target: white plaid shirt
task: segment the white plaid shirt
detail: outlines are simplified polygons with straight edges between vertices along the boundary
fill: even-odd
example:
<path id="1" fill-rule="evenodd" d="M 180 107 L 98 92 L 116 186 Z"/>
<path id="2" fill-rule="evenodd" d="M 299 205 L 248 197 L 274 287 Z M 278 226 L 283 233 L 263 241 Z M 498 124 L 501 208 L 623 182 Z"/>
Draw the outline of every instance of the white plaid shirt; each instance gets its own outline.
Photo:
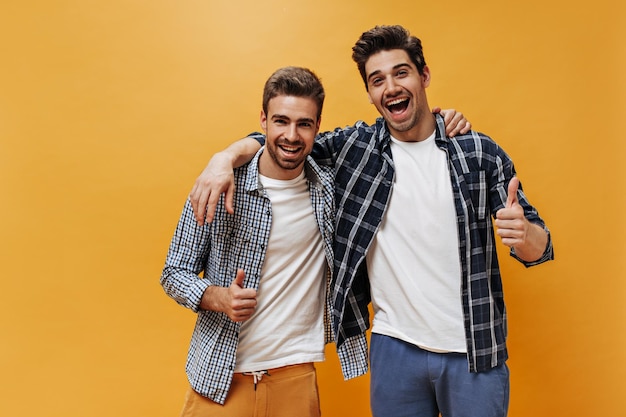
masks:
<path id="1" fill-rule="evenodd" d="M 229 390 L 235 365 L 240 324 L 232 321 L 223 313 L 200 310 L 199 305 L 205 289 L 211 285 L 229 287 L 236 274 L 237 269 L 241 268 L 246 272 L 245 287 L 258 289 L 272 221 L 271 204 L 260 183 L 258 176 L 258 160 L 262 149 L 249 164 L 235 170 L 234 215 L 228 214 L 224 207 L 223 196 L 218 206 L 213 223 L 199 227 L 195 221 L 190 202 L 186 203 L 171 243 L 161 278 L 161 283 L 166 293 L 180 304 L 199 314 L 189 348 L 186 371 L 193 390 L 223 405 Z M 305 166 L 305 173 L 309 186 L 310 197 L 318 227 L 323 238 L 325 255 L 329 266 L 333 264 L 332 244 L 334 235 L 333 173 L 331 168 L 319 166 L 308 156 Z M 325 339 L 327 343 L 332 341 L 330 290 L 327 285 L 325 317 Z M 360 362 L 364 359 L 340 353 L 340 361 Z M 203 271 L 203 278 L 197 276 Z"/>

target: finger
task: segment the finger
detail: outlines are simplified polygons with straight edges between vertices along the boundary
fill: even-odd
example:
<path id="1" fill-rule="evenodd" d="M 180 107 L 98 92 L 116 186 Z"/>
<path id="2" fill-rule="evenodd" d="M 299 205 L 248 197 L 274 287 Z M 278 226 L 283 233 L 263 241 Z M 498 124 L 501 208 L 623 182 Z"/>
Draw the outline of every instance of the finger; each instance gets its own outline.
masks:
<path id="1" fill-rule="evenodd" d="M 205 220 L 206 206 L 206 201 L 209 199 L 208 192 L 202 190 L 202 187 L 197 187 L 194 193 L 191 197 L 192 206 L 197 223 L 201 226 L 203 225 Z"/>
<path id="2" fill-rule="evenodd" d="M 454 136 L 458 133 L 460 129 L 459 125 L 461 124 L 464 119 L 463 113 L 457 112 L 453 112 L 451 111 L 446 114 L 450 117 L 443 119 L 446 123 L 446 135 L 450 137 Z"/>
<path id="3" fill-rule="evenodd" d="M 198 197 L 199 193 L 198 189 L 198 185 L 197 181 L 196 181 L 193 186 L 189 195 L 189 199 L 191 203 L 194 214 L 194 216 L 201 227 L 202 225 L 202 219 L 198 218 L 197 214 L 196 216 L 198 205 Z"/>
<path id="4" fill-rule="evenodd" d="M 238 269 L 236 275 L 236 276 L 231 285 L 235 285 L 241 288 L 243 288 L 244 287 L 245 273 L 243 269 Z"/>
<path id="5" fill-rule="evenodd" d="M 446 136 L 451 137 L 453 137 L 460 133 L 460 129 L 458 124 L 454 125 L 450 125 L 450 127 L 448 127 L 446 132 Z"/>
<path id="6" fill-rule="evenodd" d="M 453 137 L 459 134 L 464 134 L 468 133 L 471 129 L 471 123 L 464 119 L 462 115 L 460 115 L 461 119 L 455 124 L 451 124 L 451 126 L 455 127 L 449 132 L 447 132 L 447 136 L 452 137 Z"/>
<path id="7" fill-rule="evenodd" d="M 432 109 L 432 113 L 437 114 L 441 112 L 441 108 L 439 107 L 435 107 Z"/>
<path id="8" fill-rule="evenodd" d="M 524 234 L 522 230 L 514 229 L 498 229 L 497 233 L 501 240 L 504 245 L 511 247 L 523 243 L 524 238 Z"/>
<path id="9" fill-rule="evenodd" d="M 513 247 L 518 244 L 518 241 L 515 239 L 503 237 L 501 240 L 502 244 L 503 244 L 508 247 Z"/>
<path id="10" fill-rule="evenodd" d="M 443 114 L 444 120 L 444 122 L 446 126 L 446 130 L 448 130 L 455 118 L 457 114 L 456 110 L 454 109 L 446 109 L 440 112 L 442 116 Z"/>
<path id="11" fill-rule="evenodd" d="M 464 134 L 468 133 L 471 129 L 471 124 L 470 122 L 466 120 L 464 125 L 459 131 L 459 133 Z"/>
<path id="12" fill-rule="evenodd" d="M 195 195 L 196 195 L 198 191 L 198 185 L 197 181 L 196 181 L 193 186 L 189 194 L 189 196 L 192 201 L 195 199 Z"/>
<path id="13" fill-rule="evenodd" d="M 236 322 L 241 322 L 246 320 L 250 318 L 253 314 L 255 310 L 253 309 L 248 309 L 244 310 L 240 310 L 232 313 L 232 315 L 231 319 Z"/>
<path id="14" fill-rule="evenodd" d="M 228 188 L 226 192 L 225 201 L 225 205 L 226 211 L 230 214 L 234 214 L 234 204 L 233 206 L 234 198 L 234 180 L 231 180 L 230 186 Z"/>
<path id="15" fill-rule="evenodd" d="M 208 191 L 206 201 L 203 202 L 202 208 L 205 212 L 206 218 L 207 223 L 212 223 L 214 219 L 216 210 L 218 205 L 220 196 L 219 192 L 212 192 Z"/>
<path id="16" fill-rule="evenodd" d="M 237 301 L 236 305 L 233 305 L 233 309 L 237 311 L 253 310 L 255 309 L 257 304 L 257 300 L 253 298 L 245 298 L 247 299 L 237 300 Z"/>
<path id="17" fill-rule="evenodd" d="M 494 225 L 497 227 L 499 227 L 497 223 L 498 223 L 498 220 L 502 219 L 502 210 L 504 210 L 505 209 L 500 209 L 496 211 Z"/>
<path id="18" fill-rule="evenodd" d="M 510 181 L 508 185 L 507 196 L 506 207 L 509 208 L 513 206 L 514 204 L 518 204 L 518 199 L 517 194 L 519 186 L 519 180 L 517 177 L 513 177 Z"/>
<path id="19" fill-rule="evenodd" d="M 231 318 L 235 318 L 240 320 L 244 320 L 248 318 L 254 314 L 256 307 L 256 300 L 245 300 L 244 302 L 240 302 L 236 306 L 234 305 L 229 315 Z"/>

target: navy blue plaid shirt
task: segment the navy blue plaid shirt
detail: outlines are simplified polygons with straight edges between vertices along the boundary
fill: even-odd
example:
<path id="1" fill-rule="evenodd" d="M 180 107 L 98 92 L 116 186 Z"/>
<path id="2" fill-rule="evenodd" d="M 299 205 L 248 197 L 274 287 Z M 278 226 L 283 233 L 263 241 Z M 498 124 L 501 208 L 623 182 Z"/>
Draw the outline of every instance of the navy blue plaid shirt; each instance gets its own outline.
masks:
<path id="1" fill-rule="evenodd" d="M 460 259 L 462 270 L 460 281 L 467 349 L 468 367 L 471 372 L 485 371 L 504 363 L 507 358 L 506 339 L 506 314 L 492 218 L 506 204 L 508 183 L 515 174 L 514 164 L 506 153 L 489 137 L 474 131 L 450 139 L 445 136 L 445 126 L 441 115 L 436 115 L 436 143 L 447 155 L 457 217 Z M 394 182 L 395 173 L 390 144 L 390 135 L 385 121 L 380 117 L 372 127 L 360 121 L 353 126 L 325 133 L 318 138 L 312 155 L 319 163 L 335 166 L 335 196 L 337 208 L 333 289 L 334 298 L 333 321 L 338 347 L 345 343 L 363 349 L 366 331 L 370 323 L 368 308 L 370 293 L 365 257 L 384 216 Z M 528 220 L 541 226 L 548 233 L 548 244 L 542 257 L 534 262 L 524 262 L 511 251 L 511 255 L 528 267 L 553 259 L 553 250 L 549 231 L 535 209 L 527 200 L 520 185 L 518 197 Z"/>
<path id="2" fill-rule="evenodd" d="M 200 303 L 205 289 L 212 285 L 229 287 L 236 274 L 237 269 L 242 268 L 246 272 L 245 287 L 258 289 L 272 221 L 271 204 L 258 179 L 258 160 L 261 150 L 250 163 L 235 170 L 234 214 L 228 214 L 225 209 L 223 197 L 218 205 L 213 223 L 198 227 L 188 199 L 171 242 L 161 279 L 161 283 L 166 293 L 181 305 L 199 314 L 190 344 L 186 367 L 188 378 L 193 389 L 202 395 L 223 405 L 229 390 L 235 366 L 240 323 L 233 322 L 224 313 L 200 310 Z M 334 204 L 333 195 L 333 173 L 331 168 L 318 165 L 308 156 L 305 169 L 313 211 L 324 243 L 324 250 L 329 266 L 328 282 L 330 280 L 330 267 L 333 263 Z M 343 367 L 358 369 L 366 358 L 353 356 L 356 351 L 347 351 L 348 344 L 338 350 Z M 327 286 L 325 317 L 325 342 L 332 342 L 331 309 L 330 286 Z"/>

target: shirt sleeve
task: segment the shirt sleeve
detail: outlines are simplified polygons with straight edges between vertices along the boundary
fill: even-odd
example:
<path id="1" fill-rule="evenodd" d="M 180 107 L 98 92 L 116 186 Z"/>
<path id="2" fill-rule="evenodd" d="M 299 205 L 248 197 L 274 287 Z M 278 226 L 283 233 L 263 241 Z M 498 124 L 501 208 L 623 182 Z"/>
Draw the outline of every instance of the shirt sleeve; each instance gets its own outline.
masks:
<path id="1" fill-rule="evenodd" d="M 258 132 L 253 132 L 249 134 L 246 136 L 256 140 L 262 146 L 264 146 L 266 137 L 265 134 Z"/>
<path id="2" fill-rule="evenodd" d="M 359 120 L 355 125 L 342 128 L 338 127 L 331 131 L 324 132 L 317 135 L 311 154 L 311 155 L 317 163 L 321 165 L 334 167 L 338 157 L 348 138 L 354 135 L 359 135 L 360 133 L 359 129 L 364 129 L 369 126 L 365 123 Z"/>
<path id="3" fill-rule="evenodd" d="M 210 223 L 200 226 L 196 223 L 190 200 L 187 200 L 171 242 L 160 280 L 161 285 L 166 293 L 179 304 L 195 312 L 199 311 L 202 297 L 206 288 L 212 284 L 208 277 L 201 278 L 199 275 L 203 269 L 206 262 L 210 247 Z"/>
<path id="4" fill-rule="evenodd" d="M 508 185 L 511 179 L 516 175 L 516 171 L 513 162 L 499 145 L 496 149 L 496 168 L 492 173 L 491 179 L 492 183 L 491 192 L 492 205 L 494 208 L 493 215 L 506 205 Z M 519 204 L 523 207 L 525 216 L 529 222 L 536 224 L 546 232 L 548 239 L 546 247 L 542 256 L 537 260 L 529 262 L 518 257 L 515 253 L 514 247 L 510 249 L 510 255 L 527 267 L 537 265 L 554 259 L 554 254 L 550 232 L 537 210 L 528 200 L 523 190 L 523 187 L 520 181 L 518 192 Z"/>

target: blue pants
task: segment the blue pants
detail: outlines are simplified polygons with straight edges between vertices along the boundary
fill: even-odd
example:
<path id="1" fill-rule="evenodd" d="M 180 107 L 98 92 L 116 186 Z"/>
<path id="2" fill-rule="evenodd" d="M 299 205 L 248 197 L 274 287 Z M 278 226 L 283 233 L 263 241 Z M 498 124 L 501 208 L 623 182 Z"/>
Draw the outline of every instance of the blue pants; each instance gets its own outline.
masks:
<path id="1" fill-rule="evenodd" d="M 442 417 L 503 417 L 507 415 L 509 399 L 509 370 L 505 364 L 486 372 L 476 373 L 469 373 L 466 355 L 455 353 L 435 353 L 423 350 L 414 345 L 381 334 L 372 334 L 370 354 L 371 368 L 371 408 L 374 417 L 437 417 L 440 412 Z"/>

